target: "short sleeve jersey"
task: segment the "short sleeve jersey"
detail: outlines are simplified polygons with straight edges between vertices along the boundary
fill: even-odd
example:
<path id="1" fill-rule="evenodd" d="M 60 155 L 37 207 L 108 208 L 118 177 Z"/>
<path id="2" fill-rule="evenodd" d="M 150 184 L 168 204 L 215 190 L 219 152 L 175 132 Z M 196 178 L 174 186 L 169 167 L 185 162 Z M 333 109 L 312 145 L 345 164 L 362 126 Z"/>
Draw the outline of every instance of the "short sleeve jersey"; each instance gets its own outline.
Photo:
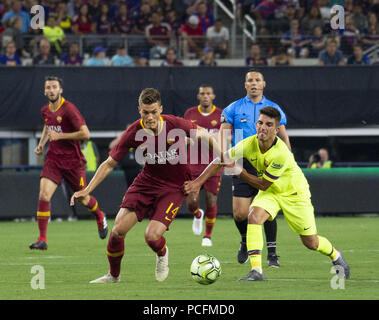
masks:
<path id="1" fill-rule="evenodd" d="M 220 119 L 222 110 L 214 106 L 209 114 L 205 114 L 201 112 L 200 105 L 195 107 L 190 108 L 184 113 L 184 118 L 201 127 L 206 129 L 217 139 L 218 132 L 220 128 Z M 202 148 L 203 149 L 201 141 L 190 146 L 189 151 L 189 162 L 190 168 L 192 172 L 200 172 L 201 173 L 210 162 L 213 161 L 213 153 L 211 152 L 208 153 L 208 157 L 204 157 Z M 191 158 L 193 154 L 197 155 L 197 159 L 195 163 L 192 163 Z M 206 150 L 208 150 L 208 146 L 206 146 Z M 197 151 L 193 149 L 197 147 Z M 217 174 L 221 174 L 221 171 Z"/>
<path id="2" fill-rule="evenodd" d="M 85 120 L 74 104 L 62 98 L 60 106 L 53 112 L 49 103 L 42 107 L 41 112 L 42 117 L 47 130 L 54 131 L 61 133 L 69 133 L 79 131 L 80 127 L 86 124 Z M 63 166 L 67 169 L 76 168 L 79 162 L 87 163 L 80 149 L 80 140 L 63 140 L 53 141 L 49 142 L 49 146 L 47 154 L 47 158 L 56 161 L 58 165 Z"/>
<path id="3" fill-rule="evenodd" d="M 255 125 L 258 119 L 259 115 L 259 111 L 263 108 L 269 106 L 277 108 L 281 114 L 281 118 L 280 125 L 287 125 L 287 119 L 285 114 L 279 106 L 279 105 L 263 96 L 261 100 L 257 103 L 252 102 L 248 96 L 245 97 L 236 101 L 232 103 L 223 110 L 221 118 L 221 123 L 228 123 L 232 124 L 233 128 L 233 133 L 232 146 L 234 146 L 239 142 L 244 139 L 257 133 Z"/>
<path id="4" fill-rule="evenodd" d="M 255 135 L 245 139 L 232 148 L 228 152 L 230 157 L 235 160 L 242 158 L 247 159 L 257 170 L 258 176 L 273 183 L 265 192 L 270 192 L 281 196 L 296 195 L 310 197 L 309 185 L 302 171 L 296 162 L 293 155 L 286 145 L 281 139 L 277 137 L 270 149 L 263 153 L 260 150 L 257 135 Z"/>
<path id="5" fill-rule="evenodd" d="M 144 167 L 141 173 L 156 185 L 179 187 L 189 178 L 189 169 L 187 163 L 186 137 L 191 136 L 191 131 L 196 129 L 197 125 L 189 121 L 182 118 L 169 115 L 161 115 L 158 135 L 152 135 L 152 130 L 145 130 L 142 120 L 137 120 L 123 133 L 119 142 L 108 154 L 116 161 L 119 162 L 129 150 L 129 148 L 136 148 L 136 161 L 141 161 L 142 156 L 145 163 Z"/>

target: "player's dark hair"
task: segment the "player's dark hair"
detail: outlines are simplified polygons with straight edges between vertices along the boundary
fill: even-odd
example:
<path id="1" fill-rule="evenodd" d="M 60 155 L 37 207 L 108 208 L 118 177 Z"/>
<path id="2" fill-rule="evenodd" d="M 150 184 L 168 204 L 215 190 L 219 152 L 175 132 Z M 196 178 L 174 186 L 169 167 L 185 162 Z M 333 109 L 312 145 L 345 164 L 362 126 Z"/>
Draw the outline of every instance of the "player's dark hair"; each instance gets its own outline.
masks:
<path id="1" fill-rule="evenodd" d="M 45 84 L 48 81 L 58 81 L 61 88 L 63 88 L 63 79 L 60 78 L 56 76 L 46 76 L 45 79 Z"/>
<path id="2" fill-rule="evenodd" d="M 213 86 L 209 84 L 205 83 L 203 83 L 199 85 L 199 89 L 202 88 L 212 88 L 213 90 Z"/>
<path id="3" fill-rule="evenodd" d="M 260 114 L 262 114 L 267 116 L 271 118 L 274 118 L 277 122 L 277 124 L 279 124 L 281 120 L 281 115 L 278 109 L 277 109 L 273 107 L 268 106 L 266 107 L 265 107 L 260 110 Z"/>
<path id="4" fill-rule="evenodd" d="M 138 101 L 139 103 L 139 105 L 145 104 L 150 105 L 157 102 L 160 106 L 161 104 L 161 98 L 160 94 L 158 90 L 154 88 L 146 88 L 141 91 Z"/>
<path id="5" fill-rule="evenodd" d="M 264 78 L 263 74 L 259 69 L 255 68 L 251 68 L 246 72 L 245 77 L 246 79 L 247 74 L 253 72 L 258 73 L 262 75 L 262 79 L 264 80 Z"/>

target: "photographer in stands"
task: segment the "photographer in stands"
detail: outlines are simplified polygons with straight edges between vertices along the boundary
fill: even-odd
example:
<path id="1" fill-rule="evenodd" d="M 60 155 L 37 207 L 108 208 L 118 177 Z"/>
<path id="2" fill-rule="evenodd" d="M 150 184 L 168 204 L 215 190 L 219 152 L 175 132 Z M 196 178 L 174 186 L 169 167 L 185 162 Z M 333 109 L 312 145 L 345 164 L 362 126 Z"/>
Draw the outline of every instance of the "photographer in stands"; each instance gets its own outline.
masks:
<path id="1" fill-rule="evenodd" d="M 327 149 L 323 148 L 321 148 L 315 153 L 310 156 L 308 166 L 307 164 L 307 168 L 331 168 L 332 166 L 332 162 L 333 161 L 329 160 L 329 154 Z"/>

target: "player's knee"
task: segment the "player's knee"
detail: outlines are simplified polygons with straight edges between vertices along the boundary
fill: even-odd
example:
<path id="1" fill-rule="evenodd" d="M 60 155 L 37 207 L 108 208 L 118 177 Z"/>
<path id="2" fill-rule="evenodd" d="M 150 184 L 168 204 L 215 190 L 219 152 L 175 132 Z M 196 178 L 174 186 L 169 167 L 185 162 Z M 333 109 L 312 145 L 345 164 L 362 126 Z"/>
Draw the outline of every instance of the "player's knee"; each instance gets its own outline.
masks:
<path id="1" fill-rule="evenodd" d="M 145 241 L 148 243 L 152 241 L 155 241 L 161 238 L 162 235 L 159 232 L 155 230 L 150 229 L 145 231 Z"/>
<path id="2" fill-rule="evenodd" d="M 40 190 L 39 195 L 39 200 L 48 201 L 50 201 L 51 197 L 50 193 L 48 191 L 44 190 Z"/>
<path id="3" fill-rule="evenodd" d="M 190 212 L 192 212 L 196 211 L 198 206 L 196 202 L 190 201 L 187 200 L 187 207 Z"/>
<path id="4" fill-rule="evenodd" d="M 111 236 L 115 238 L 124 238 L 126 234 L 123 230 L 116 225 L 115 225 L 112 230 L 111 232 Z"/>
<path id="5" fill-rule="evenodd" d="M 240 221 L 246 220 L 246 219 L 248 216 L 248 210 L 243 210 L 240 208 L 235 208 L 237 209 L 233 210 L 233 215 L 235 220 Z"/>

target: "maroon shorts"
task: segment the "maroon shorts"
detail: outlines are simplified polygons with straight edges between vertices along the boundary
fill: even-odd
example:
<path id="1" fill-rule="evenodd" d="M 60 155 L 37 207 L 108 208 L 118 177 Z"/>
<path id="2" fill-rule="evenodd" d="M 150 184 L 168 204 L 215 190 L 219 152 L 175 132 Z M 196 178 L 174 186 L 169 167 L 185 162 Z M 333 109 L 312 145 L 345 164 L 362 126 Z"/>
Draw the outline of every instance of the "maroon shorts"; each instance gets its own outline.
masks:
<path id="1" fill-rule="evenodd" d="M 206 181 L 202 187 L 204 189 L 209 192 L 213 193 L 214 195 L 218 195 L 221 184 L 222 176 L 221 174 L 217 173 L 217 174 L 213 176 Z M 191 172 L 191 180 L 195 180 L 202 172 L 202 171 L 198 172 Z"/>
<path id="2" fill-rule="evenodd" d="M 137 215 L 138 221 L 142 221 L 145 217 L 149 217 L 150 220 L 155 220 L 161 222 L 168 228 L 174 219 L 181 205 L 185 198 L 185 196 L 182 191 L 182 186 L 178 187 L 155 184 L 155 183 L 145 178 L 140 173 L 129 188 L 124 195 L 123 201 L 120 207 L 133 209 Z"/>
<path id="3" fill-rule="evenodd" d="M 43 166 L 42 172 L 40 176 L 41 177 L 47 178 L 52 181 L 59 185 L 63 179 L 66 181 L 74 192 L 78 191 L 86 187 L 86 172 L 84 166 L 79 166 L 73 169 L 66 169 L 59 166 L 54 160 L 46 159 Z"/>

